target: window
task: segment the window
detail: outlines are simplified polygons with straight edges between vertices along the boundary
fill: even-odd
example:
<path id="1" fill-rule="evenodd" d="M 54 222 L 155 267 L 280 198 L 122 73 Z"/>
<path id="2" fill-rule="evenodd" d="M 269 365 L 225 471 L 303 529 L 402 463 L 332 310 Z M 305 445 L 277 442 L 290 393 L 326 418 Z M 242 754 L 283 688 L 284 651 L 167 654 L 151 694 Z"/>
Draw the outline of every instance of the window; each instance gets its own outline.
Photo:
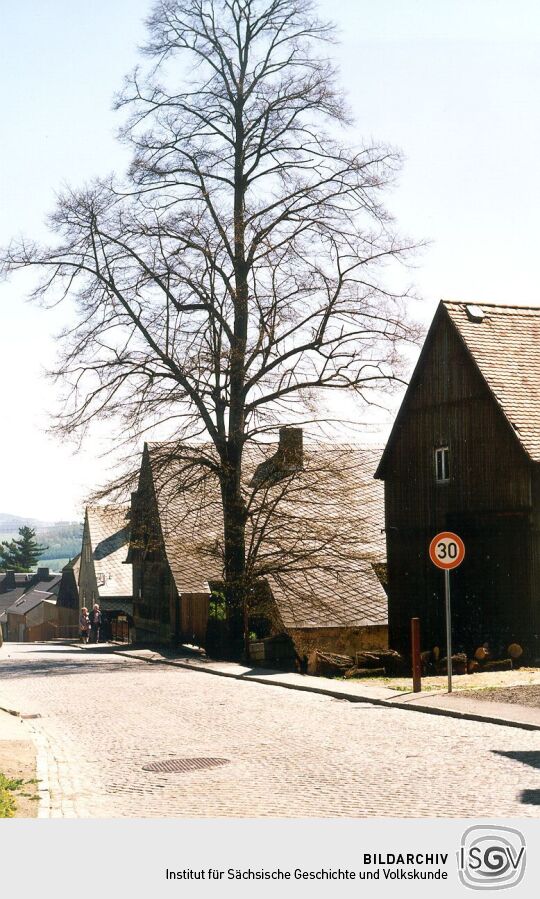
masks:
<path id="1" fill-rule="evenodd" d="M 440 447 L 435 449 L 435 465 L 436 481 L 440 483 L 449 481 L 450 477 L 449 460 L 449 447 Z"/>

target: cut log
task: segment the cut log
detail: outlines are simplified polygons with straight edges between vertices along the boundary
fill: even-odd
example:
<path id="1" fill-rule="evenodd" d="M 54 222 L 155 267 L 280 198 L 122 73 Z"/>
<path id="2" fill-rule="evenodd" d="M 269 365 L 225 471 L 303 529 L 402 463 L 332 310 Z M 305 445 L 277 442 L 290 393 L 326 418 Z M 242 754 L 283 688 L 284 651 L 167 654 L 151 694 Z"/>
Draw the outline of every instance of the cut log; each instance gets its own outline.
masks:
<path id="1" fill-rule="evenodd" d="M 513 666 L 512 659 L 509 658 L 507 659 L 486 661 L 482 666 L 481 670 L 484 671 L 509 670 L 512 670 Z"/>
<path id="2" fill-rule="evenodd" d="M 479 646 L 476 650 L 474 654 L 474 658 L 479 662 L 483 662 L 488 659 L 490 655 L 489 648 L 486 644 Z"/>
<path id="3" fill-rule="evenodd" d="M 452 673 L 458 675 L 462 675 L 467 673 L 467 657 L 465 653 L 458 653 L 452 656 Z M 435 666 L 437 674 L 444 674 L 447 670 L 447 659 L 443 658 L 438 661 Z"/>
<path id="4" fill-rule="evenodd" d="M 523 648 L 517 643 L 513 643 L 508 646 L 508 653 L 509 657 L 513 659 L 517 659 L 521 657 L 523 653 Z"/>
<path id="5" fill-rule="evenodd" d="M 354 661 L 351 657 L 318 651 L 316 651 L 315 662 L 316 674 L 323 676 L 343 676 L 346 671 L 354 667 Z"/>
<path id="6" fill-rule="evenodd" d="M 405 660 L 396 650 L 386 650 L 358 651 L 356 654 L 356 668 L 379 668 L 384 666 L 386 673 L 390 675 L 406 673 L 407 669 L 407 664 Z"/>
<path id="7" fill-rule="evenodd" d="M 344 676 L 347 678 L 358 678 L 379 677 L 384 677 L 386 672 L 384 668 L 357 668 L 355 667 L 345 671 Z"/>
<path id="8" fill-rule="evenodd" d="M 387 674 L 391 676 L 397 676 L 401 674 L 408 674 L 410 670 L 409 663 L 399 653 L 394 650 L 388 650 L 381 653 L 381 663 L 385 668 Z"/>
<path id="9" fill-rule="evenodd" d="M 480 670 L 480 664 L 477 660 L 473 659 L 472 659 L 468 661 L 467 668 L 468 673 L 471 674 L 476 672 Z"/>
<path id="10" fill-rule="evenodd" d="M 381 666 L 381 659 L 380 654 L 374 651 L 360 651 L 356 653 L 356 667 L 361 668 L 376 668 Z"/>

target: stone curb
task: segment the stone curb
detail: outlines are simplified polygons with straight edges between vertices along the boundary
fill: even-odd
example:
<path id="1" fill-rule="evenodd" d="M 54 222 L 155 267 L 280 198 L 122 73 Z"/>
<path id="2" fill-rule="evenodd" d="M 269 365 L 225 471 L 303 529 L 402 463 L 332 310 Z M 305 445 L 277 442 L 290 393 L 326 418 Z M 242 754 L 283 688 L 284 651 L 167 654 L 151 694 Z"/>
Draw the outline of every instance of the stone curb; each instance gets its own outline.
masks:
<path id="1" fill-rule="evenodd" d="M 114 654 L 155 664 L 162 664 L 186 669 L 202 673 L 271 686 L 323 695 L 350 702 L 365 703 L 390 708 L 395 708 L 427 714 L 442 716 L 534 731 L 540 730 L 540 724 L 499 717 L 495 715 L 488 715 L 433 705 L 419 705 L 404 702 L 392 698 L 384 699 L 340 691 L 321 686 L 305 685 L 276 680 L 270 680 L 262 676 L 240 674 L 201 667 L 196 664 L 161 657 L 155 658 L 137 654 L 132 652 L 114 650 Z"/>

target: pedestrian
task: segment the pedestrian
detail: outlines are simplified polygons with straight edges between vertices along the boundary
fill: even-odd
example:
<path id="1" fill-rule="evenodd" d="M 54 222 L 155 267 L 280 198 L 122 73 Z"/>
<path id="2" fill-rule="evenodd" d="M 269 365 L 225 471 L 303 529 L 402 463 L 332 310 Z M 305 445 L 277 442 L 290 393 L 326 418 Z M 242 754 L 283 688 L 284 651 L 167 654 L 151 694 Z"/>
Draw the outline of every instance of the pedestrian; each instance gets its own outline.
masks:
<path id="1" fill-rule="evenodd" d="M 83 645 L 88 643 L 90 627 L 90 621 L 87 607 L 82 607 L 80 614 L 79 622 L 80 630 L 80 638 Z"/>
<path id="2" fill-rule="evenodd" d="M 99 641 L 100 631 L 102 621 L 102 617 L 99 605 L 98 604 L 94 604 L 92 611 L 90 614 L 91 642 L 98 644 Z"/>

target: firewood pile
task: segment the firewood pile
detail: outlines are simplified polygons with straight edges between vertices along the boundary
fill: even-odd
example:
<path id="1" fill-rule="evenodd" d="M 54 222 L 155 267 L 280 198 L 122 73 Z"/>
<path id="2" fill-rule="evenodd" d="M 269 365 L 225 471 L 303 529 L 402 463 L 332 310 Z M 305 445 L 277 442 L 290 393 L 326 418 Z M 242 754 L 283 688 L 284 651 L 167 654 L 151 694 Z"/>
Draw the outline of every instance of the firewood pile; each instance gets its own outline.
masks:
<path id="1" fill-rule="evenodd" d="M 358 651 L 354 659 L 350 656 L 342 655 L 319 651 L 315 652 L 315 673 L 322 676 L 361 677 L 391 676 L 408 673 L 408 667 L 405 659 L 395 650 Z"/>
<path id="2" fill-rule="evenodd" d="M 457 675 L 503 670 L 510 670 L 520 667 L 520 661 L 524 649 L 517 643 L 510 644 L 503 652 L 494 653 L 488 643 L 484 643 L 475 650 L 472 656 L 468 657 L 466 653 L 462 652 L 452 655 L 452 673 Z M 421 653 L 422 671 L 423 676 L 446 674 L 447 669 L 447 657 L 442 655 L 440 648 L 436 646 L 430 651 Z"/>
<path id="3" fill-rule="evenodd" d="M 354 657 L 316 650 L 314 654 L 314 673 L 320 676 L 354 678 L 411 676 L 411 662 L 395 650 L 358 651 Z M 469 658 L 465 652 L 459 652 L 452 655 L 452 674 L 457 675 L 512 669 L 520 667 L 520 660 L 523 654 L 523 648 L 517 643 L 510 644 L 502 653 L 493 653 L 488 643 L 484 643 L 476 649 L 473 655 Z M 432 649 L 421 653 L 422 676 L 444 675 L 447 671 L 447 658 L 437 646 Z"/>

